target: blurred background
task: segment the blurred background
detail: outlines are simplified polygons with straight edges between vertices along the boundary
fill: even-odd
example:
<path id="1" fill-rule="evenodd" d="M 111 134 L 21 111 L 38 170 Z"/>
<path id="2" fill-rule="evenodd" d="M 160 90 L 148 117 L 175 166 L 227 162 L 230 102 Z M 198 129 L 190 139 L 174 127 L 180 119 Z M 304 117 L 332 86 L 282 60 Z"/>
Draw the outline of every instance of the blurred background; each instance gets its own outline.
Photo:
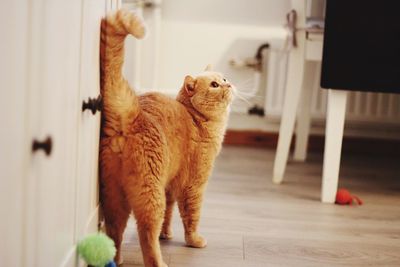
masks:
<path id="1" fill-rule="evenodd" d="M 232 108 L 232 114 L 229 128 L 240 130 L 252 129 L 273 132 L 278 132 L 280 118 L 282 113 L 287 75 L 289 47 L 286 14 L 293 8 L 290 0 L 275 1 L 269 0 L 237 1 L 233 4 L 229 1 L 190 1 L 178 0 L 146 1 L 122 0 L 123 6 L 142 14 L 148 26 L 148 36 L 144 41 L 136 42 L 130 36 L 127 41 L 125 74 L 129 81 L 140 91 L 155 90 L 174 95 L 180 89 L 185 75 L 200 73 L 207 64 L 212 64 L 215 70 L 224 73 L 248 101 L 237 98 Z M 400 128 L 400 96 L 395 94 L 351 92 L 347 104 L 345 135 L 396 139 Z M 312 121 L 311 134 L 323 135 L 327 92 L 319 89 L 321 65 L 319 61 L 316 67 L 313 83 L 311 107 Z M 324 18 L 326 1 L 322 0 L 311 0 L 306 2 L 305 12 L 310 21 L 315 23 Z M 256 59 L 257 51 L 264 43 L 270 46 L 261 50 L 262 58 Z M 322 35 L 313 38 L 319 39 L 322 50 Z M 254 110 L 253 115 L 249 115 L 249 110 Z"/>
<path id="2" fill-rule="evenodd" d="M 185 247 L 182 225 L 176 209 L 173 221 L 174 239 L 161 242 L 163 257 L 170 267 L 349 266 L 400 266 L 400 97 L 399 93 L 400 29 L 397 22 L 400 5 L 395 1 L 353 0 L 98 0 L 18 0 L 0 2 L 0 59 L 0 266 L 27 267 L 88 266 L 77 252 L 77 243 L 91 233 L 103 231 L 98 189 L 98 163 L 102 102 L 100 91 L 99 50 L 101 18 L 122 7 L 139 13 L 147 24 L 147 36 L 144 40 L 126 39 L 124 75 L 138 93 L 158 91 L 174 97 L 181 87 L 185 76 L 199 74 L 210 63 L 238 88 L 238 95 L 233 104 L 222 150 L 216 161 L 204 201 L 200 230 L 208 240 L 208 246 L 201 250 Z M 385 83 L 385 73 L 394 74 L 389 81 L 396 85 L 389 91 L 362 92 L 363 88 L 320 88 L 330 60 L 340 57 L 345 65 L 355 62 L 353 55 L 362 47 L 358 62 L 363 68 L 353 67 L 348 77 L 361 69 L 372 70 L 363 80 Z M 137 237 L 135 221 L 132 216 L 124 236 L 123 253 L 126 267 L 144 266 Z M 339 26 L 342 20 L 345 25 L 338 32 L 353 30 L 346 38 L 329 38 L 328 24 Z M 334 65 L 330 75 L 334 77 L 341 68 Z"/>

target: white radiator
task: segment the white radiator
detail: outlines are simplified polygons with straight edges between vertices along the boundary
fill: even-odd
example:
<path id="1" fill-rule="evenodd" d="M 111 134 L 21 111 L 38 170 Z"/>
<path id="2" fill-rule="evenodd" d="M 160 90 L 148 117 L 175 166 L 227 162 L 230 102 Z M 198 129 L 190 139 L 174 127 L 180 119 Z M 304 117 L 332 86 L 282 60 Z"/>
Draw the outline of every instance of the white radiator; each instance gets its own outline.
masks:
<path id="1" fill-rule="evenodd" d="M 347 105 L 346 120 L 351 122 L 380 123 L 400 124 L 400 95 L 396 94 L 379 93 L 349 92 Z M 284 99 L 287 64 L 287 54 L 279 50 L 272 50 L 270 53 L 268 67 L 265 109 L 267 118 L 280 118 L 282 112 Z M 315 78 L 313 89 L 312 112 L 312 119 L 324 120 L 325 118 L 327 91 L 320 88 L 319 84 L 321 65 L 319 64 Z"/>

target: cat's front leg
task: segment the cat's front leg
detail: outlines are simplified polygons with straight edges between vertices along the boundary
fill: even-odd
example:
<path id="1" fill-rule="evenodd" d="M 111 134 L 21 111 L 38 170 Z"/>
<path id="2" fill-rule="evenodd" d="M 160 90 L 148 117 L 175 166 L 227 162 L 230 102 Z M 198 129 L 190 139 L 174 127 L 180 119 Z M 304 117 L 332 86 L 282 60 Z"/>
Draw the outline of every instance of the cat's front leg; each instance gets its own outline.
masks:
<path id="1" fill-rule="evenodd" d="M 191 247 L 200 248 L 204 248 L 207 244 L 207 240 L 201 236 L 198 232 L 198 227 L 200 216 L 203 194 L 205 185 L 200 186 L 196 187 L 192 185 L 185 189 L 183 194 L 178 199 L 178 204 L 179 208 L 185 231 L 185 240 L 187 245 Z"/>

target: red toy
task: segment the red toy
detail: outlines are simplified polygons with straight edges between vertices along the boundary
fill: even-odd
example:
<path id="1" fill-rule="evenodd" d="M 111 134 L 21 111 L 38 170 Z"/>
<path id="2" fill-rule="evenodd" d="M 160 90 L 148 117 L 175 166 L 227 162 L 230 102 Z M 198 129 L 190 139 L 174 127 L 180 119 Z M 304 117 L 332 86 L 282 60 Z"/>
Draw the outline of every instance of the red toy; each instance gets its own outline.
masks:
<path id="1" fill-rule="evenodd" d="M 336 199 L 335 203 L 341 205 L 352 205 L 353 201 L 354 200 L 358 205 L 362 205 L 363 203 L 363 201 L 361 199 L 354 195 L 351 195 L 349 191 L 346 189 L 342 188 L 337 190 Z"/>

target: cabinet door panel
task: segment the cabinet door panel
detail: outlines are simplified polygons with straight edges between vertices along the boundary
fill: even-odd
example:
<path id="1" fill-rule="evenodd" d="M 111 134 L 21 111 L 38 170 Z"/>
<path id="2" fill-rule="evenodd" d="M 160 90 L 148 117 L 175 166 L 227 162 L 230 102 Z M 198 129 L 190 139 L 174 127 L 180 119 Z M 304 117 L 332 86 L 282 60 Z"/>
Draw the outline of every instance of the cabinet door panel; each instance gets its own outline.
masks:
<path id="1" fill-rule="evenodd" d="M 42 153 L 37 153 L 32 160 L 32 166 L 34 185 L 30 188 L 32 202 L 30 206 L 36 211 L 32 214 L 34 226 L 29 234 L 28 250 L 32 252 L 28 262 L 30 266 L 59 266 L 73 250 L 75 241 L 74 235 L 75 227 L 75 206 L 77 205 L 75 196 L 76 174 L 76 133 L 77 119 L 80 108 L 78 104 L 79 82 L 79 73 L 81 10 L 81 4 L 80 0 L 64 1 L 58 0 L 56 1 L 49 0 L 32 2 L 32 18 L 34 23 L 30 33 L 35 43 L 31 48 L 32 60 L 30 68 L 38 76 L 32 79 L 34 92 L 40 94 L 40 99 L 34 102 L 35 108 L 39 110 L 40 122 L 39 134 L 35 138 L 42 139 L 48 136 L 52 138 L 52 153 L 47 157 Z"/>
<path id="2" fill-rule="evenodd" d="M 2 20 L 0 26 L 1 40 L 0 80 L 2 84 L 0 90 L 0 173 L 0 238 L 0 266 L 22 266 L 23 258 L 21 247 L 23 246 L 24 192 L 25 165 L 26 155 L 30 152 L 26 132 L 26 88 L 27 84 L 26 75 L 26 60 L 28 16 L 27 1 L 0 1 L 0 16 Z"/>
<path id="3" fill-rule="evenodd" d="M 100 123 L 100 114 L 98 111 L 94 116 L 89 109 L 79 114 L 79 123 L 78 132 L 79 144 L 78 148 L 77 195 L 78 202 L 76 222 L 76 232 L 77 238 L 80 238 L 89 232 L 93 232 L 97 230 L 98 212 L 98 154 Z M 81 47 L 81 78 L 80 85 L 81 89 L 80 96 L 80 101 L 87 101 L 89 97 L 92 98 L 98 97 L 100 93 L 99 55 L 100 37 L 100 28 L 101 18 L 105 16 L 106 10 L 106 0 L 85 0 L 83 4 L 82 40 Z"/>

